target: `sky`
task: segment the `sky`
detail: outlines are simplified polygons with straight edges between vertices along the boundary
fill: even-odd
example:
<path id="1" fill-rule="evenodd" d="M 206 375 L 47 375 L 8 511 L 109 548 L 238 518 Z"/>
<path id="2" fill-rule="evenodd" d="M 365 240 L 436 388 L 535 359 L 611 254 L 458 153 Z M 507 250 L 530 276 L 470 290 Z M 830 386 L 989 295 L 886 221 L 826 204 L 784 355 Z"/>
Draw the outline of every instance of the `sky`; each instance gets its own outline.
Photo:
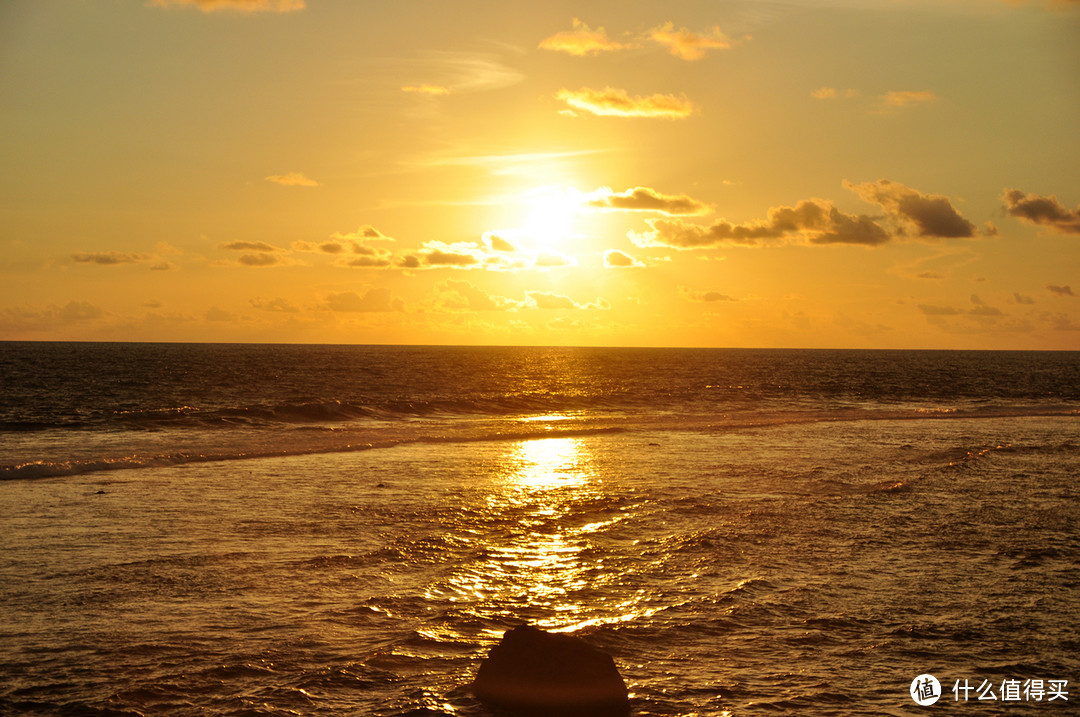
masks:
<path id="1" fill-rule="evenodd" d="M 349 0 L 6 0 L 0 7 L 0 340 L 26 340 L 1080 350 L 1080 3 L 1075 0 L 722 0 L 691 2 L 360 2 Z"/>

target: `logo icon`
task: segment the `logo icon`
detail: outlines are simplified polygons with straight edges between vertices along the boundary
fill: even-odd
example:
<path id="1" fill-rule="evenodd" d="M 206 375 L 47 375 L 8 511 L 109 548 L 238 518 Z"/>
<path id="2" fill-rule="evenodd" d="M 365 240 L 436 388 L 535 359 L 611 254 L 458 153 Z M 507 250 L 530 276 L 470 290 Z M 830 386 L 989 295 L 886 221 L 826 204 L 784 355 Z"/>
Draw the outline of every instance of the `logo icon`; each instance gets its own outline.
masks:
<path id="1" fill-rule="evenodd" d="M 927 706 L 935 704 L 941 696 L 941 687 L 939 682 L 932 674 L 921 674 L 912 681 L 910 688 L 910 693 L 913 700 L 918 704 L 922 706 Z"/>

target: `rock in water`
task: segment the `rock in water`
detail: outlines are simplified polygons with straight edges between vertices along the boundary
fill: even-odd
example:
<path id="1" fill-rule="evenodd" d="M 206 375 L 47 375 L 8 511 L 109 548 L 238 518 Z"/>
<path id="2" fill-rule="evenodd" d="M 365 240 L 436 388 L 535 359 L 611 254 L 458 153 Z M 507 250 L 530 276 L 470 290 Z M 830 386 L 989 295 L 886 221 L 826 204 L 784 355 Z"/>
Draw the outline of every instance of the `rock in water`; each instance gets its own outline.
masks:
<path id="1" fill-rule="evenodd" d="M 486 705 L 533 717 L 623 717 L 629 713 L 628 691 L 611 657 L 578 637 L 548 632 L 529 625 L 522 625 L 506 632 L 498 645 L 492 648 L 487 659 L 482 663 L 471 687 L 473 694 Z"/>

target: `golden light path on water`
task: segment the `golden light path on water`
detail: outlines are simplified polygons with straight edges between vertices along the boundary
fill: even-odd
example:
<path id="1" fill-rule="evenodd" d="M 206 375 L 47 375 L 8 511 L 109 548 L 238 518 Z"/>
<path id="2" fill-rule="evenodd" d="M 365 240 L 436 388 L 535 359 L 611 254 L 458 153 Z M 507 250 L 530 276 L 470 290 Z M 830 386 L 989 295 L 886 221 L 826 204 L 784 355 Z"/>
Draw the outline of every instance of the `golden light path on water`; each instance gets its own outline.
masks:
<path id="1" fill-rule="evenodd" d="M 656 608 L 643 606 L 644 594 L 626 594 L 615 586 L 620 570 L 602 557 L 608 553 L 597 544 L 602 534 L 630 516 L 613 502 L 597 470 L 587 440 L 577 437 L 550 437 L 511 442 L 493 464 L 488 484 L 464 529 L 476 557 L 457 566 L 435 586 L 429 587 L 429 596 L 449 600 L 481 618 L 525 620 L 554 631 L 574 631 L 590 625 L 620 622 L 651 614 Z"/>

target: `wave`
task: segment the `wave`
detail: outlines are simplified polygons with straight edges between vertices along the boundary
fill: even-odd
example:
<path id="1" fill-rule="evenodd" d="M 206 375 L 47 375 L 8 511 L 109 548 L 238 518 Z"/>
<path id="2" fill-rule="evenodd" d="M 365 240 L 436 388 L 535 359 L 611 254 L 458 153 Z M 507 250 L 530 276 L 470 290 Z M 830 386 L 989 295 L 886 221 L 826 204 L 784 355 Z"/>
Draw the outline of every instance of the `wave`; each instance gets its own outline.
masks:
<path id="1" fill-rule="evenodd" d="M 188 407 L 119 413 L 115 421 L 157 431 L 158 439 L 147 444 L 125 439 L 113 429 L 96 456 L 69 458 L 45 458 L 0 463 L 0 480 L 34 479 L 81 475 L 89 473 L 223 461 L 363 451 L 417 443 L 449 443 L 581 436 L 618 431 L 696 431 L 719 432 L 760 429 L 807 423 L 873 421 L 905 421 L 1080 416 L 1075 407 L 1058 405 L 992 406 L 927 410 L 921 407 L 900 409 L 764 410 L 721 413 L 687 413 L 607 410 L 603 411 L 569 410 L 576 403 L 554 402 L 562 410 L 551 412 L 552 402 L 544 401 L 546 410 L 538 410 L 534 400 L 490 401 L 432 401 L 374 408 L 337 401 L 284 404 L 279 406 L 232 408 L 204 411 Z M 69 456 L 94 451 L 95 432 L 82 425 L 79 430 L 62 430 L 48 441 L 53 448 L 70 444 Z M 1006 445 L 954 450 L 940 456 L 951 466 L 960 467 L 993 452 L 1019 450 Z M 910 489 L 904 481 L 886 481 L 871 488 L 871 492 L 891 493 Z M 222 426 L 245 427 L 258 430 L 222 430 Z M 1076 447 L 1071 444 L 1057 447 L 1066 451 Z"/>

